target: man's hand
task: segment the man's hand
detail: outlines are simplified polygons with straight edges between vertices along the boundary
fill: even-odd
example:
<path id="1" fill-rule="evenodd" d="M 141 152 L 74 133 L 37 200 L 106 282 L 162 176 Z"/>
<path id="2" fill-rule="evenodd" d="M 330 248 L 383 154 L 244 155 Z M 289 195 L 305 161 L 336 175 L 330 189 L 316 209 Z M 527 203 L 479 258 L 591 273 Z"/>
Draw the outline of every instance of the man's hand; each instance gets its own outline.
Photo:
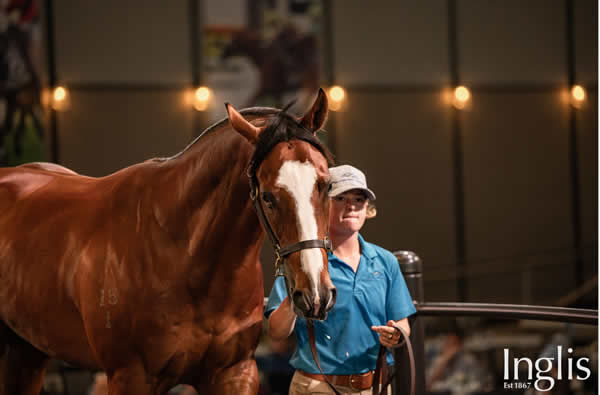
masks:
<path id="1" fill-rule="evenodd" d="M 399 324 L 395 321 L 389 320 L 385 326 L 372 326 L 371 329 L 379 334 L 379 339 L 382 345 L 389 348 L 396 346 L 399 342 L 402 336 L 399 330 L 394 326 Z"/>

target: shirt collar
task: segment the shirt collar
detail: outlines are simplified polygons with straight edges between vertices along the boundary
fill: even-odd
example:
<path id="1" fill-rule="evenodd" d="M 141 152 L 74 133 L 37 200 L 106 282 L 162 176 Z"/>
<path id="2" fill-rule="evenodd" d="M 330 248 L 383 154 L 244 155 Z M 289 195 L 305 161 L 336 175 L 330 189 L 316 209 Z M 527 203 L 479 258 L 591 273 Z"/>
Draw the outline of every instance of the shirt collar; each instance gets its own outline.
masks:
<path id="1" fill-rule="evenodd" d="M 377 254 L 374 248 L 368 243 L 363 238 L 359 232 L 358 236 L 359 246 L 360 244 L 361 255 L 363 255 L 367 258 L 370 259 L 376 258 Z M 328 253 L 328 257 L 329 259 L 333 258 L 338 259 L 332 251 Z"/>
<path id="2" fill-rule="evenodd" d="M 375 258 L 377 254 L 375 250 L 369 243 L 365 242 L 364 238 L 358 233 L 358 238 L 361 250 L 363 255 L 368 258 L 371 259 Z"/>

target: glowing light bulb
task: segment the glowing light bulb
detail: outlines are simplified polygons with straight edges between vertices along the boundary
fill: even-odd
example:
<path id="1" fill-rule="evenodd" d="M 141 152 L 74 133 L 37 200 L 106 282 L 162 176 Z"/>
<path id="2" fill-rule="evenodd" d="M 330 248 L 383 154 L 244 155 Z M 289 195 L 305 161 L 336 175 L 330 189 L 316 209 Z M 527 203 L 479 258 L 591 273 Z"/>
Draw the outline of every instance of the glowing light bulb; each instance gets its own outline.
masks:
<path id="1" fill-rule="evenodd" d="M 582 102 L 585 100 L 586 94 L 585 90 L 582 86 L 578 85 L 574 85 L 571 90 L 571 95 L 573 99 L 577 102 Z"/>
<path id="2" fill-rule="evenodd" d="M 209 88 L 204 86 L 196 88 L 192 97 L 192 105 L 195 110 L 200 111 L 205 111 L 208 107 L 209 102 L 212 94 Z"/>
<path id="3" fill-rule="evenodd" d="M 59 102 L 64 101 L 67 95 L 66 89 L 61 86 L 59 86 L 55 88 L 54 91 L 53 95 L 54 101 Z"/>
<path id="4" fill-rule="evenodd" d="M 207 101 L 210 97 L 210 90 L 206 87 L 202 86 L 202 87 L 197 88 L 195 92 L 195 96 L 196 100 L 201 101 Z"/>
<path id="5" fill-rule="evenodd" d="M 469 89 L 464 86 L 459 86 L 454 89 L 454 94 L 451 102 L 454 107 L 458 109 L 464 109 L 469 101 L 471 96 Z"/>
<path id="6" fill-rule="evenodd" d="M 337 102 L 342 101 L 345 97 L 345 92 L 343 88 L 339 86 L 333 86 L 329 91 L 329 95 L 332 100 Z"/>
<path id="7" fill-rule="evenodd" d="M 67 110 L 70 106 L 69 92 L 64 86 L 58 86 L 53 89 L 51 96 L 50 103 L 51 108 L 57 111 L 62 111 Z"/>
<path id="8" fill-rule="evenodd" d="M 463 103 L 467 102 L 470 98 L 470 94 L 469 90 L 465 87 L 464 86 L 460 86 L 455 89 L 455 97 L 459 102 L 463 102 Z"/>

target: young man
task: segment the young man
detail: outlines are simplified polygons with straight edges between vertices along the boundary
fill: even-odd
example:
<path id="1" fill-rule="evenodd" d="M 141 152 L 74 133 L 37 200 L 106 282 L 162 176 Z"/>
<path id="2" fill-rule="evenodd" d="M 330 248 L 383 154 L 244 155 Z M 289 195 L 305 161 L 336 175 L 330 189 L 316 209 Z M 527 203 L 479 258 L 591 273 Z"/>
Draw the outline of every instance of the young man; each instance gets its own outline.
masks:
<path id="1" fill-rule="evenodd" d="M 359 170 L 347 164 L 330 169 L 331 183 L 329 195 L 331 199 L 329 236 L 333 246 L 333 253 L 329 253 L 329 274 L 337 290 L 337 302 L 323 322 L 315 322 L 316 343 L 321 367 L 331 383 L 343 394 L 370 394 L 379 346 L 394 347 L 401 339 L 400 332 L 393 327 L 399 327 L 410 333 L 407 317 L 416 311 L 395 257 L 391 252 L 365 241 L 359 233 L 366 219 L 377 215 L 373 202 L 376 196 L 367 186 L 365 175 Z M 287 338 L 294 330 L 298 343 L 290 362 L 296 370 L 290 386 L 289 395 L 328 393 L 332 392 L 317 368 L 310 349 L 305 320 L 296 316 L 286 291 L 283 278 L 277 278 L 269 297 L 269 302 L 265 309 L 270 335 L 276 339 Z M 388 363 L 394 362 L 388 354 Z"/>

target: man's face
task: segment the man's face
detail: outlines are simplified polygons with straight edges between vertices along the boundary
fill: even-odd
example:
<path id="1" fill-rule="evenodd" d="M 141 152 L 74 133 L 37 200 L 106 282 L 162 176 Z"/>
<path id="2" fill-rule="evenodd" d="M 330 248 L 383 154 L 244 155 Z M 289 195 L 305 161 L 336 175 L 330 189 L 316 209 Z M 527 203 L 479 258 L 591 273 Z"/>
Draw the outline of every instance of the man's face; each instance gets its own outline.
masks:
<path id="1" fill-rule="evenodd" d="M 362 228 L 366 218 L 368 204 L 368 200 L 365 195 L 361 190 L 351 190 L 331 198 L 330 213 L 330 232 L 338 234 L 349 234 L 357 232 Z"/>

